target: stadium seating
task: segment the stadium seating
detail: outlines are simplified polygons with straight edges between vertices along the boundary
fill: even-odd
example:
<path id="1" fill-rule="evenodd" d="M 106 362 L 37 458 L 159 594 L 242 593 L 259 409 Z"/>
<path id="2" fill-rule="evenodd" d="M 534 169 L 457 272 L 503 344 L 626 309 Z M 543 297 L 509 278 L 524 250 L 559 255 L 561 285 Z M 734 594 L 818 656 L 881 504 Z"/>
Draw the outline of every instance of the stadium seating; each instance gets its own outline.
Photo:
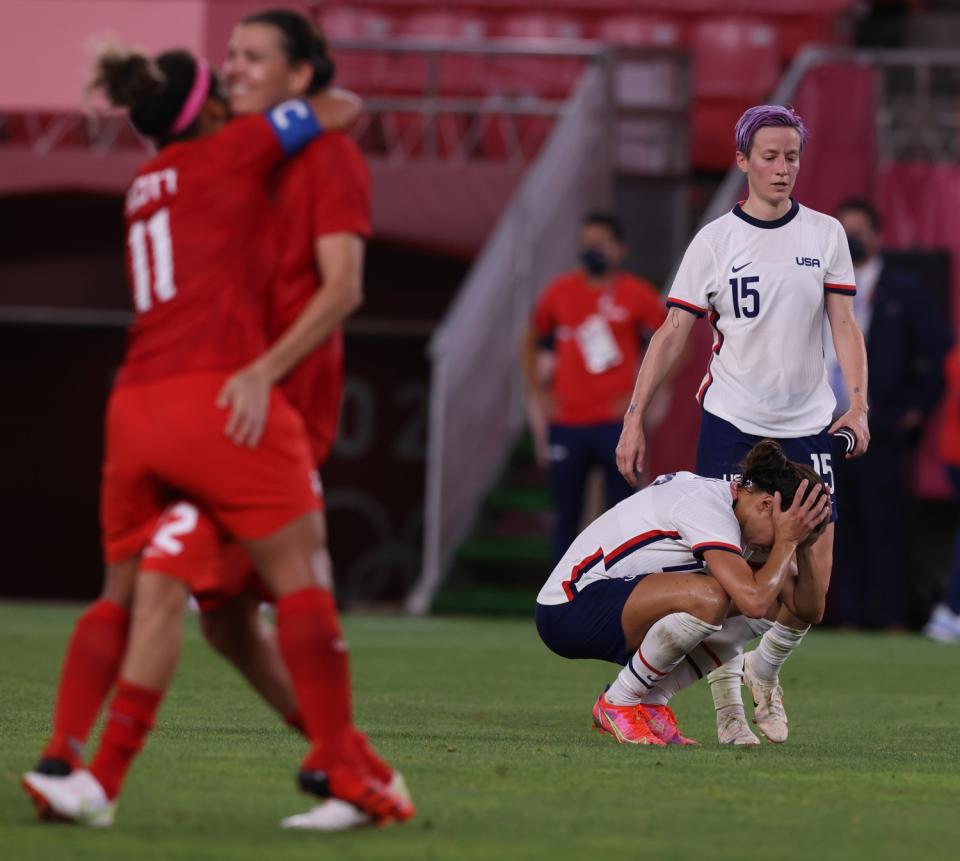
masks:
<path id="1" fill-rule="evenodd" d="M 320 18 L 320 24 L 328 41 L 383 39 L 391 34 L 392 22 L 388 17 L 376 11 L 349 7 L 329 7 L 324 9 Z M 381 92 L 388 77 L 388 59 L 385 55 L 360 52 L 336 51 L 335 56 L 337 67 L 337 80 L 340 85 L 364 93 Z"/>
<path id="2" fill-rule="evenodd" d="M 582 69 L 582 64 L 576 60 L 567 61 L 545 58 L 527 57 L 500 61 L 489 70 L 493 75 L 494 86 L 502 92 L 510 92 L 556 98 L 563 98 L 569 91 Z M 493 31 L 496 36 L 513 39 L 555 40 L 560 39 L 579 39 L 585 36 L 583 21 L 572 15 L 518 14 L 502 15 Z"/>
<path id="3" fill-rule="evenodd" d="M 767 23 L 754 19 L 716 18 L 699 22 L 691 28 L 690 48 L 693 56 L 693 78 L 692 161 L 698 168 L 722 170 L 730 164 L 732 153 L 732 129 L 744 109 L 767 98 L 779 79 L 777 31 Z"/>
<path id="4" fill-rule="evenodd" d="M 330 39 L 432 38 L 453 43 L 490 39 L 533 40 L 594 39 L 620 46 L 690 49 L 694 61 L 692 139 L 693 164 L 700 169 L 721 170 L 729 165 L 728 140 L 731 127 L 744 108 L 769 96 L 787 63 L 807 44 L 838 42 L 837 17 L 857 6 L 855 0 L 740 0 L 735 4 L 718 0 L 531 0 L 519 4 L 505 0 L 474 0 L 465 6 L 450 0 L 429 3 L 412 0 L 379 0 L 375 3 L 346 1 L 325 4 L 320 18 Z M 583 67 L 579 62 L 533 57 L 446 56 L 438 66 L 440 95 L 564 98 Z M 367 93 L 422 94 L 427 74 L 427 63 L 420 57 L 348 54 L 338 58 L 343 82 Z"/>

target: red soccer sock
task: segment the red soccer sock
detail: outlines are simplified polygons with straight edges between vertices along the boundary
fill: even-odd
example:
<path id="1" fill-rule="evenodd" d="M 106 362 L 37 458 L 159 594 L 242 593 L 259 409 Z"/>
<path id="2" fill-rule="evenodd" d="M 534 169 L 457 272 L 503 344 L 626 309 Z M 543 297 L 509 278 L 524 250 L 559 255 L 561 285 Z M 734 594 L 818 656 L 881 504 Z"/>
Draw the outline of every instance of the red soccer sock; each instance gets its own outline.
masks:
<path id="1" fill-rule="evenodd" d="M 284 716 L 283 719 L 284 723 L 303 736 L 309 738 L 303 718 L 299 710 L 298 710 L 291 714 Z"/>
<path id="2" fill-rule="evenodd" d="M 53 721 L 53 734 L 41 756 L 66 760 L 73 767 L 78 767 L 82 762 L 84 746 L 99 712 L 110 690 L 117 678 L 127 642 L 130 618 L 129 610 L 111 601 L 100 599 L 88 607 L 76 623 L 62 667 Z"/>
<path id="3" fill-rule="evenodd" d="M 354 727 L 353 732 L 354 743 L 359 754 L 369 773 L 377 780 L 385 785 L 389 785 L 393 777 L 392 769 L 376 753 L 365 734 Z M 303 719 L 299 710 L 283 718 L 284 722 L 290 727 L 305 737 L 309 738 Z"/>
<path id="4" fill-rule="evenodd" d="M 90 767 L 90 771 L 98 780 L 111 800 L 115 799 L 119 793 L 123 782 L 135 758 L 142 748 L 148 735 L 154 724 L 157 711 L 165 692 L 148 689 L 120 679 L 111 705 L 107 722 L 98 751 Z"/>
<path id="5" fill-rule="evenodd" d="M 303 764 L 303 768 L 325 770 L 338 766 L 345 766 L 355 770 L 362 769 L 361 760 L 354 741 L 351 714 L 351 704 L 347 650 L 340 630 L 333 596 L 317 587 L 310 587 L 285 596 L 277 602 L 277 619 L 278 641 L 282 656 L 291 676 L 297 700 L 312 750 Z"/>
<path id="6" fill-rule="evenodd" d="M 386 786 L 390 784 L 393 776 L 391 768 L 381 759 L 372 746 L 364 733 L 354 729 L 354 739 L 360 753 L 361 757 L 369 772 L 374 778 Z"/>

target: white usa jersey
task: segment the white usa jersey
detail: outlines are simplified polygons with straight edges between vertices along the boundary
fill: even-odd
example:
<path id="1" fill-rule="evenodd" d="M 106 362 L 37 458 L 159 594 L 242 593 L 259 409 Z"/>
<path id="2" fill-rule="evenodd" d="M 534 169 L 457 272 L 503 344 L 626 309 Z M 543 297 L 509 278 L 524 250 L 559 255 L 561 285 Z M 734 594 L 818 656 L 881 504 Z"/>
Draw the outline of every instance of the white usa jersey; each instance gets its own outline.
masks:
<path id="1" fill-rule="evenodd" d="M 734 512 L 730 481 L 704 478 L 685 471 L 658 477 L 651 485 L 636 493 L 603 514 L 578 536 L 556 567 L 538 595 L 538 604 L 553 605 L 571 601 L 590 584 L 602 579 L 631 579 L 642 575 L 671 572 L 704 572 L 703 552 L 716 548 L 741 555 L 741 531 Z"/>
<path id="2" fill-rule="evenodd" d="M 836 219 L 793 202 L 789 213 L 773 221 L 760 221 L 743 212 L 740 206 L 703 227 L 689 244 L 670 290 L 667 304 L 702 316 L 707 315 L 714 330 L 714 341 L 707 371 L 696 397 L 704 409 L 751 435 L 790 439 L 819 433 L 831 423 L 835 400 L 828 382 L 824 358 L 825 292 L 854 296 L 856 291 L 853 268 L 845 233 Z"/>

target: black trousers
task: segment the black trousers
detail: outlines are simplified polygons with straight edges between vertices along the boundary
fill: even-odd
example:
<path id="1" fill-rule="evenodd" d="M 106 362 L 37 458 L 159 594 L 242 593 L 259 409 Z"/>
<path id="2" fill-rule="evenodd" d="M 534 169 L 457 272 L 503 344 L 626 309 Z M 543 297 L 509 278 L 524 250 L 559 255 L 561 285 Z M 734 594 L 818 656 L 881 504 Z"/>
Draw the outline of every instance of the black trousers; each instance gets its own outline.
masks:
<path id="1" fill-rule="evenodd" d="M 584 493 L 589 472 L 592 467 L 599 466 L 603 473 L 606 505 L 609 509 L 630 495 L 632 490 L 618 470 L 615 452 L 622 426 L 618 421 L 582 426 L 571 426 L 552 424 L 549 429 L 550 461 L 550 484 L 556 516 L 556 522 L 552 543 L 555 563 L 559 561 L 579 533 L 584 504 Z"/>
<path id="2" fill-rule="evenodd" d="M 838 510 L 831 591 L 832 620 L 840 624 L 870 628 L 886 628 L 903 625 L 907 605 L 910 574 L 909 517 L 911 490 L 906 473 L 912 450 L 909 445 L 887 442 L 871 442 L 867 454 L 860 458 L 849 460 L 838 458 L 835 464 Z"/>

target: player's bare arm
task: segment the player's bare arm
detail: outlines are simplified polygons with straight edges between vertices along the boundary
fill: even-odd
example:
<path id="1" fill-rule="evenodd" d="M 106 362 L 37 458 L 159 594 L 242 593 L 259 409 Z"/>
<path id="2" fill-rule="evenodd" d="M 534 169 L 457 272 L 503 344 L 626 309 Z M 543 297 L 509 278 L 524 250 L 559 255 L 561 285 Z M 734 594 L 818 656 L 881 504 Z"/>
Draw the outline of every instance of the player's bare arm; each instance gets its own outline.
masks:
<path id="1" fill-rule="evenodd" d="M 804 542 L 797 547 L 796 556 L 796 576 L 792 590 L 784 604 L 793 615 L 807 624 L 817 624 L 822 616 L 822 598 L 823 590 L 818 581 L 815 555 L 813 551 L 813 542 Z"/>
<path id="2" fill-rule="evenodd" d="M 318 290 L 297 319 L 287 330 L 257 361 L 272 382 L 279 382 L 307 355 L 329 336 L 363 303 L 363 265 L 365 244 L 363 239 L 353 233 L 338 233 L 319 237 L 315 244 L 317 264 L 324 277 L 322 289 Z"/>
<path id="3" fill-rule="evenodd" d="M 827 293 L 825 303 L 835 350 L 849 395 L 850 407 L 830 428 L 831 434 L 842 427 L 849 427 L 856 435 L 856 445 L 847 458 L 857 457 L 865 453 L 869 445 L 870 437 L 868 422 L 867 383 L 867 359 L 864 339 L 854 316 L 852 297 L 839 294 Z"/>
<path id="4" fill-rule="evenodd" d="M 272 346 L 253 362 L 233 375 L 224 386 L 219 399 L 220 406 L 232 406 L 225 433 L 238 445 L 256 446 L 265 427 L 271 387 L 282 379 L 307 355 L 327 337 L 361 304 L 364 241 L 350 232 L 320 237 L 317 241 L 317 256 L 320 269 L 324 274 L 324 284 L 297 319 Z"/>
<path id="5" fill-rule="evenodd" d="M 542 468 L 547 467 L 547 430 L 550 412 L 547 390 L 539 378 L 537 360 L 540 342 L 540 335 L 532 324 L 527 329 L 520 344 L 521 366 L 524 378 L 528 419 L 534 442 L 535 452 L 538 465 Z"/>
<path id="6" fill-rule="evenodd" d="M 674 307 L 670 311 L 665 321 L 654 333 L 642 362 L 630 403 L 624 418 L 623 427 L 616 453 L 618 469 L 628 483 L 635 488 L 638 484 L 638 476 L 642 471 L 645 452 L 645 441 L 643 429 L 644 413 L 652 398 L 664 380 L 673 370 L 681 357 L 690 331 L 697 318 L 692 314 Z"/>
<path id="7" fill-rule="evenodd" d="M 786 511 L 781 511 L 781 498 L 779 492 L 774 495 L 773 504 L 774 542 L 767 559 L 755 572 L 743 557 L 721 550 L 706 550 L 704 557 L 709 573 L 719 582 L 741 613 L 752 618 L 763 617 L 773 601 L 781 592 L 785 579 L 792 569 L 793 557 L 798 547 L 830 515 L 829 495 L 816 486 L 803 500 L 808 483 L 806 479 L 798 487 L 793 503 Z"/>
<path id="8" fill-rule="evenodd" d="M 328 131 L 343 131 L 349 129 L 358 118 L 362 110 L 362 100 L 357 94 L 340 88 L 330 87 L 313 96 L 309 96 L 308 100 L 322 127 Z"/>

